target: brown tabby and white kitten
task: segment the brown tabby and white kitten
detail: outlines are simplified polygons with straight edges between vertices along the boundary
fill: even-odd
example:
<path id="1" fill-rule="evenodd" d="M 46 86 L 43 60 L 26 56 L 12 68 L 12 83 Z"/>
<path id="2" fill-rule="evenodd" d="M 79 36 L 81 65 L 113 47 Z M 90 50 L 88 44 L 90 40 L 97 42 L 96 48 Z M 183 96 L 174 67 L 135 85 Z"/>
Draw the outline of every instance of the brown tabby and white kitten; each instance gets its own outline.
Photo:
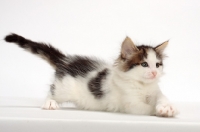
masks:
<path id="1" fill-rule="evenodd" d="M 76 56 L 65 55 L 57 49 L 50 45 L 43 43 L 34 42 L 16 34 L 11 34 L 5 37 L 5 41 L 14 43 L 28 51 L 41 57 L 50 63 L 55 70 L 55 79 L 51 86 L 45 103 L 43 109 L 55 110 L 59 108 L 59 103 L 68 102 L 72 102 L 76 105 L 78 109 L 117 112 L 121 112 L 140 115 L 153 115 L 169 117 L 174 117 L 177 113 L 176 109 L 161 92 L 158 85 L 158 78 L 162 75 L 163 65 L 163 52 L 169 42 L 167 41 L 155 47 L 147 46 L 143 45 L 139 46 L 135 45 L 130 38 L 126 37 L 121 46 L 121 53 L 112 66 L 102 61 L 95 58 L 75 55 Z"/>

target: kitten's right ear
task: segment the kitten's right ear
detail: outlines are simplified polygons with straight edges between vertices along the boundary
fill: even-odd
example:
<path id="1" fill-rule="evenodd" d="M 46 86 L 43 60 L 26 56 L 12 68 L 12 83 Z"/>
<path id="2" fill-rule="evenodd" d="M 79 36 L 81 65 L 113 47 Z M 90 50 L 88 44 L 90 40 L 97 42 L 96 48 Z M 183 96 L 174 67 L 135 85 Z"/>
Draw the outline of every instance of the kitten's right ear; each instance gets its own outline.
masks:
<path id="1" fill-rule="evenodd" d="M 122 44 L 121 49 L 121 57 L 124 59 L 128 59 L 136 52 L 140 50 L 137 48 L 129 37 L 126 37 Z"/>

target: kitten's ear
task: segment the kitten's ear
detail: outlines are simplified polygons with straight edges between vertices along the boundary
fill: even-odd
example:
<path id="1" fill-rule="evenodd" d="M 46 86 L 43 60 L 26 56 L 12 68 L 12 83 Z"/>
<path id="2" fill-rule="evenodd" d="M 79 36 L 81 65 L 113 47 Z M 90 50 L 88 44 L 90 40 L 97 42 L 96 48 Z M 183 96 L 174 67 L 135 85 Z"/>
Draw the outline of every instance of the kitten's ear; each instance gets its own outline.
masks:
<path id="1" fill-rule="evenodd" d="M 168 40 L 164 42 L 156 47 L 155 48 L 156 52 L 164 53 L 163 52 L 164 50 L 167 46 L 169 41 Z"/>
<path id="2" fill-rule="evenodd" d="M 139 51 L 138 48 L 137 48 L 129 37 L 126 37 L 122 44 L 121 49 L 121 57 L 124 59 L 129 59 L 135 52 Z"/>

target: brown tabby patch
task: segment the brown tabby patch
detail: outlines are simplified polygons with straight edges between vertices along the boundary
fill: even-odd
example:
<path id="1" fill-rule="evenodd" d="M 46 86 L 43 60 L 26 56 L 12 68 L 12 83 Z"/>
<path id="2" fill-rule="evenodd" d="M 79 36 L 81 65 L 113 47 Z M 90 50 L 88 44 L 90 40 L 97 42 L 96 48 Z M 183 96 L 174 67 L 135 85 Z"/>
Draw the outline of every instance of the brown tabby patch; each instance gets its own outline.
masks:
<path id="1" fill-rule="evenodd" d="M 144 63 L 144 59 L 147 58 L 148 54 L 147 55 L 148 50 L 152 50 L 155 51 L 156 55 L 156 57 L 160 60 L 164 59 L 163 58 L 163 57 L 162 53 L 156 52 L 155 48 L 151 47 L 152 46 L 140 45 L 142 46 L 138 46 L 136 47 L 140 50 L 136 52 L 135 52 L 130 59 L 126 59 L 121 56 L 123 55 L 120 55 L 120 56 L 117 60 L 116 62 L 118 66 L 121 66 L 119 67 L 123 70 L 121 71 L 127 71 L 135 67 L 136 66 L 140 65 L 143 61 Z"/>

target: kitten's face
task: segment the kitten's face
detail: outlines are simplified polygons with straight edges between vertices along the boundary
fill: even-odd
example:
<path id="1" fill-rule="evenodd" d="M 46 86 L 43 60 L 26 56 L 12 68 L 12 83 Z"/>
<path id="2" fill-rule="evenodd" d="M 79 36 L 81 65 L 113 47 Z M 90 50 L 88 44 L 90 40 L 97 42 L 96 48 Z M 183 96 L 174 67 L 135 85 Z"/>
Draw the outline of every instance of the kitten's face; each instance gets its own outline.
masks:
<path id="1" fill-rule="evenodd" d="M 135 79 L 135 80 L 145 83 L 150 83 L 155 81 L 159 79 L 158 78 L 162 75 L 162 68 L 163 68 L 162 64 L 162 60 L 158 59 L 156 55 L 156 52 L 152 49 L 148 49 L 147 52 L 147 56 L 145 57 L 134 66 L 132 67 L 127 71 L 126 72 L 130 77 Z M 135 59 L 134 56 L 133 59 Z"/>
<path id="2" fill-rule="evenodd" d="M 120 60 L 119 64 L 121 69 L 125 73 L 128 78 L 136 80 L 143 83 L 151 83 L 157 80 L 162 75 L 163 63 L 162 64 L 163 58 L 163 51 L 166 46 L 167 46 L 168 42 L 165 42 L 160 45 L 156 47 L 144 46 L 138 46 L 136 47 L 130 39 L 131 38 L 126 38 L 122 45 L 121 55 L 120 56 L 118 60 Z"/>

